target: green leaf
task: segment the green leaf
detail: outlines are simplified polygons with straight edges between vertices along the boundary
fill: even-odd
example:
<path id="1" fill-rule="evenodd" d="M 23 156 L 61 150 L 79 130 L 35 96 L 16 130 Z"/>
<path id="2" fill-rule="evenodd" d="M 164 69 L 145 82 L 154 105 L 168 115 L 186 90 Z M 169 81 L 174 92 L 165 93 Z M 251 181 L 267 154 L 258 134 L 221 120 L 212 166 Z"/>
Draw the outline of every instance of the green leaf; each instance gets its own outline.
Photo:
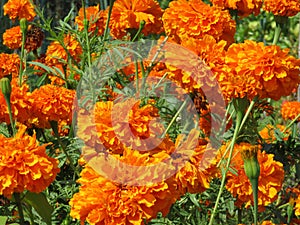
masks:
<path id="1" fill-rule="evenodd" d="M 6 220 L 7 222 L 8 217 L 4 216 L 0 216 L 0 225 L 6 225 Z"/>
<path id="2" fill-rule="evenodd" d="M 41 217 L 46 224 L 51 225 L 51 216 L 53 211 L 53 207 L 49 204 L 47 199 L 44 193 L 38 193 L 27 192 L 24 199 L 27 203 L 31 205 Z"/>

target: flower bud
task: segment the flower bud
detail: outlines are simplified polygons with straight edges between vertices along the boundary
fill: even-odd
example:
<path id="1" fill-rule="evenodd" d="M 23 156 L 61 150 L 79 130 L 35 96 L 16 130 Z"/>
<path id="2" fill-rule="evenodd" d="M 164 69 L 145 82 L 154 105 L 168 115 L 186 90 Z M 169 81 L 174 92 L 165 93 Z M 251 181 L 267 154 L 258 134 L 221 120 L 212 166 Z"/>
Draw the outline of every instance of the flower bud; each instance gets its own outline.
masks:
<path id="1" fill-rule="evenodd" d="M 27 20 L 24 18 L 23 17 L 20 21 L 20 26 L 22 33 L 26 33 L 27 29 Z"/>
<path id="2" fill-rule="evenodd" d="M 5 77 L 1 79 L 0 82 L 0 87 L 1 91 L 5 97 L 6 98 L 10 99 L 11 91 L 12 91 L 11 88 L 10 80 L 6 77 Z"/>
<path id="3" fill-rule="evenodd" d="M 253 179 L 258 179 L 258 178 L 260 174 L 260 166 L 257 158 L 257 154 L 259 147 L 255 145 L 251 145 L 241 151 L 242 156 L 244 163 L 244 170 L 246 174 L 250 181 Z"/>

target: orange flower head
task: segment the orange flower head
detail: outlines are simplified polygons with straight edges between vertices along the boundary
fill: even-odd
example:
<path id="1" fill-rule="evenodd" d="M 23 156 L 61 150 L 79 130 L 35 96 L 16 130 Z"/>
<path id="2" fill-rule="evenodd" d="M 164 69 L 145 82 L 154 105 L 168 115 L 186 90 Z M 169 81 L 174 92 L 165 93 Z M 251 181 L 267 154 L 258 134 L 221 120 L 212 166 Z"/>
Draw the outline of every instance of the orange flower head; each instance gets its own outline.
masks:
<path id="1" fill-rule="evenodd" d="M 295 201 L 295 214 L 296 216 L 300 216 L 300 194 L 298 194 L 298 197 Z"/>
<path id="2" fill-rule="evenodd" d="M 212 0 L 211 2 L 215 5 L 219 6 L 225 9 L 237 10 L 239 16 L 244 17 L 246 17 L 250 15 L 251 14 L 257 15 L 260 13 L 260 9 L 262 6 L 262 0 Z"/>
<path id="3" fill-rule="evenodd" d="M 193 193 L 198 193 L 203 191 L 209 188 L 209 184 L 212 179 L 217 176 L 216 157 L 216 150 L 211 147 L 211 145 L 204 140 L 199 140 L 199 145 L 194 149 L 185 149 L 185 151 L 189 151 L 193 150 L 194 151 L 192 155 L 186 164 L 177 172 L 175 176 L 175 180 L 178 184 L 179 188 L 184 195 L 186 192 Z M 177 146 L 181 139 L 180 135 L 176 141 Z M 186 143 L 180 147 L 180 149 L 186 147 L 187 143 Z"/>
<path id="4" fill-rule="evenodd" d="M 300 12 L 300 4 L 299 0 L 264 0 L 264 3 L 263 8 L 265 11 L 272 12 L 274 15 L 279 16 L 289 17 L 294 16 Z"/>
<path id="5" fill-rule="evenodd" d="M 132 32 L 136 32 L 139 28 L 142 21 L 144 22 L 144 26 L 141 32 L 146 36 L 150 34 L 158 34 L 162 32 L 162 22 L 161 17 L 163 13 L 162 9 L 160 7 L 158 2 L 154 0 L 142 0 L 144 1 L 136 0 L 116 0 L 113 7 L 111 17 L 110 24 L 109 24 L 111 31 L 110 31 L 112 36 L 120 39 L 127 35 L 128 33 Z"/>
<path id="6" fill-rule="evenodd" d="M 86 221 L 91 224 L 103 225 L 108 224 L 130 225 L 135 224 L 144 224 L 144 220 L 148 221 L 156 217 L 158 212 L 162 212 L 165 216 L 169 211 L 171 206 L 179 196 L 176 191 L 172 182 L 165 181 L 150 185 L 144 186 L 131 186 L 115 183 L 96 173 L 90 166 L 86 165 L 86 166 L 81 173 L 81 177 L 78 181 L 81 185 L 79 192 L 75 194 L 70 201 L 71 209 L 70 215 L 74 218 L 78 219 L 83 223 Z"/>
<path id="7" fill-rule="evenodd" d="M 26 125 L 26 126 L 30 127 L 37 119 L 32 110 L 32 103 L 31 94 L 29 90 L 29 86 L 27 84 L 23 84 L 20 88 L 17 79 L 13 79 L 11 83 L 12 91 L 10 99 L 12 111 L 12 113 L 15 119 L 19 122 Z M 4 97 L 2 93 L 0 93 L 0 120 L 1 122 L 5 122 L 9 124 L 10 122 L 8 110 Z"/>
<path id="8" fill-rule="evenodd" d="M 4 77 L 5 76 L 11 75 L 14 77 L 18 76 L 19 69 L 20 63 L 20 59 L 18 54 L 12 53 L 13 54 L 0 53 L 0 78 Z"/>
<path id="9" fill-rule="evenodd" d="M 52 121 L 58 121 L 56 122 L 66 121 L 67 124 L 70 124 L 72 120 L 72 110 L 73 102 L 75 95 L 75 91 L 67 89 L 63 87 L 54 86 L 54 85 L 49 84 L 40 87 L 39 89 L 35 89 L 32 93 L 33 104 L 32 108 L 33 112 L 37 117 L 38 121 L 36 125 L 38 127 L 45 128 L 49 128 L 50 126 L 49 122 Z"/>
<path id="10" fill-rule="evenodd" d="M 66 49 L 65 51 L 64 47 L 57 41 L 52 42 L 48 47 L 46 53 L 46 58 L 45 60 L 47 65 L 51 66 L 54 65 L 54 66 L 59 63 L 66 63 L 69 58 L 68 54 L 66 50 L 69 52 L 71 57 L 72 57 L 78 62 L 82 53 L 82 48 L 80 44 L 74 37 L 69 34 L 68 34 L 64 37 L 63 41 Z"/>
<path id="11" fill-rule="evenodd" d="M 49 157 L 46 153 L 46 144 L 40 146 L 36 139 L 36 135 L 30 136 L 25 133 L 26 127 L 22 125 L 15 137 L 9 138 L 0 135 L 0 194 L 9 197 L 14 193 L 19 193 L 25 190 L 38 193 L 42 191 L 53 182 L 59 170 L 57 160 Z"/>
<path id="12" fill-rule="evenodd" d="M 286 120 L 293 120 L 297 118 L 295 117 L 298 117 L 297 121 L 299 122 L 300 120 L 300 116 L 299 118 L 300 112 L 300 102 L 296 101 L 286 101 L 282 103 L 281 114 L 283 119 Z"/>
<path id="13" fill-rule="evenodd" d="M 29 0 L 8 0 L 6 4 L 3 7 L 4 11 L 4 15 L 8 15 L 11 20 L 20 19 L 24 18 L 29 21 L 32 21 L 36 15 L 35 10 L 34 12 L 34 7 Z"/>
<path id="14" fill-rule="evenodd" d="M 278 124 L 277 124 L 275 128 L 273 125 L 269 124 L 263 128 L 259 133 L 264 142 L 269 144 L 273 143 L 277 141 L 276 135 L 275 134 L 276 130 L 280 130 L 282 133 L 285 129 L 285 126 Z M 282 135 L 284 135 L 282 140 L 286 141 L 287 139 L 288 141 L 288 136 L 290 135 L 290 131 L 288 130 L 286 130 L 284 134 Z"/>
<path id="15" fill-rule="evenodd" d="M 259 149 L 257 153 L 257 157 L 260 167 L 260 175 L 258 179 L 258 205 L 260 210 L 263 210 L 265 206 L 275 201 L 277 197 L 277 194 L 281 189 L 284 178 L 284 174 L 283 165 L 273 159 L 274 155 L 263 152 L 262 153 Z M 244 203 L 247 208 L 251 205 L 253 205 L 253 201 L 251 184 L 244 170 L 244 165 L 241 152 L 244 149 L 250 149 L 251 147 L 255 148 L 259 148 L 259 146 L 253 146 L 248 143 L 241 143 L 239 144 L 235 144 L 231 165 L 233 173 L 232 171 L 227 174 L 227 182 L 226 187 L 228 191 L 232 193 L 233 196 L 237 198 L 236 204 L 241 208 Z M 221 147 L 220 152 L 224 153 L 226 149 L 226 145 Z"/>
<path id="16" fill-rule="evenodd" d="M 288 49 L 282 49 L 278 46 L 266 46 L 262 43 L 246 40 L 245 43 L 233 44 L 228 48 L 225 59 L 225 65 L 220 66 L 220 70 L 215 72 L 218 78 L 225 99 L 229 100 L 232 98 L 242 98 L 246 96 L 250 99 L 252 99 L 256 96 L 263 98 L 271 98 L 277 101 L 281 97 L 290 95 L 297 86 L 300 81 L 299 70 L 300 60 L 288 55 L 289 51 Z"/>
<path id="17" fill-rule="evenodd" d="M 8 48 L 13 49 L 17 49 L 21 48 L 22 42 L 22 34 L 20 26 L 16 26 L 6 30 L 3 35 L 3 44 L 7 46 Z"/>
<path id="18" fill-rule="evenodd" d="M 89 23 L 88 32 L 95 32 L 97 29 L 97 35 L 102 35 L 104 32 L 105 27 L 106 13 L 102 10 L 99 9 L 99 5 L 95 5 L 97 6 L 92 6 L 85 8 L 86 12 L 86 18 L 87 18 Z M 81 31 L 84 29 L 84 25 L 83 23 L 84 17 L 84 13 L 83 8 L 80 8 L 78 15 L 75 19 L 75 24 L 79 25 L 78 26 L 78 30 Z"/>
<path id="19" fill-rule="evenodd" d="M 186 36 L 198 39 L 203 37 L 206 33 L 212 36 L 218 41 L 221 40 L 225 40 L 229 43 L 234 42 L 234 37 L 236 26 L 235 21 L 231 17 L 228 11 L 223 10 L 219 7 L 215 6 L 210 6 L 206 4 L 200 0 L 193 0 L 189 1 L 185 0 L 180 0 L 176 1 L 172 1 L 169 5 L 169 8 L 165 10 L 162 18 L 164 27 L 166 34 L 173 38 L 176 42 L 180 43 L 182 39 Z"/>
<path id="20" fill-rule="evenodd" d="M 125 146 L 135 149 L 141 149 L 144 151 L 148 149 L 151 150 L 162 140 L 157 137 L 164 132 L 163 125 L 158 120 L 158 110 L 151 104 L 147 104 L 141 107 L 140 106 L 140 100 L 129 99 L 119 102 L 114 102 L 110 101 L 104 102 L 97 102 L 94 108 L 93 115 L 89 115 L 88 119 L 85 114 L 79 114 L 78 121 L 78 125 L 80 122 L 79 131 L 79 136 L 87 142 L 93 142 L 92 140 L 98 139 L 108 151 L 117 154 L 121 154 Z M 87 123 L 89 117 L 94 117 L 95 127 L 97 134 L 90 134 L 91 128 L 93 122 Z"/>

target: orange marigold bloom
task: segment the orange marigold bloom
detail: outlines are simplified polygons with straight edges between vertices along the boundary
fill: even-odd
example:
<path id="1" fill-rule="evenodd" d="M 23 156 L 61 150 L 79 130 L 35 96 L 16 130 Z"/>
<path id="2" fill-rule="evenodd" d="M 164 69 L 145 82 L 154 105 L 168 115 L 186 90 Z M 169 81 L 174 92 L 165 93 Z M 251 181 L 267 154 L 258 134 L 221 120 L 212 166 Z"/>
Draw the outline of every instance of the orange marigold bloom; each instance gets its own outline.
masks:
<path id="1" fill-rule="evenodd" d="M 52 183 L 59 171 L 58 164 L 58 160 L 49 157 L 46 153 L 46 148 L 47 144 L 40 146 L 36 139 L 36 135 L 30 136 L 25 133 L 26 127 L 22 125 L 15 137 L 9 138 L 0 135 L 0 194 L 9 197 L 15 192 L 19 193 L 26 190 L 39 193 Z"/>
<path id="2" fill-rule="evenodd" d="M 22 34 L 20 26 L 16 26 L 6 30 L 3 35 L 3 44 L 7 46 L 8 48 L 13 49 L 17 49 L 21 47 L 22 43 Z"/>
<path id="3" fill-rule="evenodd" d="M 142 28 L 142 33 L 146 36 L 150 34 L 158 34 L 162 32 L 162 22 L 161 17 L 164 11 L 160 7 L 158 2 L 154 0 L 142 0 L 144 1 L 136 0 L 116 0 L 113 6 L 110 23 L 111 34 L 113 37 L 121 39 L 129 32 L 133 32 L 138 30 L 142 21 L 146 22 L 143 29 Z"/>
<path id="4" fill-rule="evenodd" d="M 0 53 L 0 78 L 1 78 L 8 75 L 13 75 L 13 77 L 17 76 L 18 74 L 20 63 L 20 59 L 18 55 L 18 54 L 13 53 L 13 54 Z"/>
<path id="5" fill-rule="evenodd" d="M 245 43 L 233 44 L 227 50 L 225 61 L 226 65 L 221 66 L 220 70 L 216 72 L 225 99 L 229 100 L 232 98 L 242 98 L 246 96 L 250 99 L 252 99 L 256 96 L 263 98 L 271 98 L 277 101 L 282 96 L 289 96 L 297 86 L 300 81 L 299 71 L 300 65 L 300 60 L 292 56 L 288 55 L 289 51 L 288 49 L 282 49 L 278 46 L 266 46 L 262 43 L 246 40 Z"/>
<path id="6" fill-rule="evenodd" d="M 260 165 L 260 175 L 258 181 L 258 205 L 260 210 L 263 210 L 264 206 L 266 206 L 276 200 L 277 194 L 281 189 L 284 178 L 284 174 L 283 165 L 273 159 L 274 155 L 259 151 L 257 153 L 257 158 Z M 232 168 L 234 172 L 229 172 L 227 175 L 227 182 L 226 187 L 228 191 L 232 193 L 233 196 L 237 198 L 236 204 L 240 207 L 244 204 L 246 208 L 253 204 L 252 190 L 250 181 L 246 175 L 244 169 L 244 165 L 241 152 L 246 152 L 244 151 L 253 147 L 253 145 L 246 143 L 241 143 L 239 144 L 235 144 L 233 156 L 231 164 Z M 221 147 L 220 152 L 225 152 L 226 147 L 225 145 Z"/>
<path id="7" fill-rule="evenodd" d="M 74 60 L 79 61 L 83 50 L 80 44 L 74 37 L 69 34 L 67 34 L 64 38 L 63 42 L 65 46 L 65 48 L 57 41 L 52 42 L 48 47 L 46 53 L 46 58 L 45 60 L 47 65 L 54 66 L 59 63 L 65 63 L 68 61 L 69 57 L 67 51 L 69 52 L 71 57 L 73 57 Z"/>
<path id="8" fill-rule="evenodd" d="M 4 15 L 8 15 L 11 20 L 20 19 L 24 18 L 29 21 L 32 21 L 36 14 L 34 10 L 34 7 L 29 0 L 8 0 L 8 1 L 3 7 L 4 11 Z"/>
<path id="9" fill-rule="evenodd" d="M 295 202 L 295 214 L 296 216 L 300 216 L 300 195 L 299 193 L 298 197 Z"/>
<path id="10" fill-rule="evenodd" d="M 151 219 L 156 217 L 158 212 L 162 212 L 164 216 L 168 213 L 171 206 L 179 196 L 177 195 L 173 184 L 167 181 L 145 186 L 129 186 L 115 183 L 97 174 L 92 168 L 87 165 L 81 173 L 81 177 L 78 181 L 81 185 L 79 192 L 75 194 L 70 201 L 71 209 L 70 215 L 74 218 L 79 219 L 82 223 L 86 221 L 91 224 L 100 225 L 110 224 L 121 225 L 125 225 L 144 224 L 144 220 L 148 221 Z"/>
<path id="11" fill-rule="evenodd" d="M 299 118 L 300 110 L 300 102 L 296 101 L 286 101 L 282 103 L 281 114 L 284 120 L 292 120 L 296 118 L 298 115 L 298 120 L 296 121 L 300 121 L 300 116 Z"/>
<path id="12" fill-rule="evenodd" d="M 275 134 L 276 130 L 280 130 L 282 133 L 285 129 L 285 126 L 278 124 L 276 125 L 276 129 L 273 125 L 269 124 L 263 128 L 259 133 L 264 142 L 269 144 L 272 143 L 276 142 L 279 139 L 277 139 Z M 290 133 L 289 129 L 288 131 L 287 129 L 283 135 L 285 135 L 284 136 L 282 140 L 286 141 L 287 139 L 288 141 L 288 137 Z M 279 135 L 278 133 L 277 136 Z"/>
<path id="13" fill-rule="evenodd" d="M 225 40 L 229 43 L 234 42 L 234 37 L 236 26 L 235 21 L 231 17 L 227 10 L 223 10 L 219 7 L 206 4 L 200 0 L 179 0 L 175 1 L 172 1 L 169 6 L 165 11 L 162 18 L 166 34 L 173 38 L 180 43 L 182 39 L 188 37 L 192 37 L 197 39 L 201 38 L 206 34 L 213 36 L 217 40 Z"/>
<path id="14" fill-rule="evenodd" d="M 192 155 L 182 168 L 177 172 L 175 176 L 175 180 L 178 184 L 180 190 L 184 195 L 186 192 L 193 193 L 197 193 L 201 192 L 205 190 L 210 187 L 210 182 L 213 178 L 217 176 L 216 157 L 216 150 L 211 147 L 211 145 L 204 140 L 198 140 L 199 145 L 194 149 L 190 145 L 192 141 L 187 141 L 183 143 L 180 147 L 180 149 L 184 148 L 186 152 L 187 151 L 194 151 Z M 181 136 L 179 136 L 176 141 L 176 146 L 181 142 Z M 194 138 L 198 139 L 199 133 Z M 193 134 L 194 130 L 190 133 Z M 192 142 L 196 142 L 193 139 Z"/>
<path id="15" fill-rule="evenodd" d="M 10 101 L 11 103 L 12 112 L 14 117 L 17 121 L 30 127 L 37 119 L 33 113 L 32 108 L 32 103 L 31 94 L 29 90 L 29 86 L 26 84 L 24 84 L 20 87 L 19 87 L 17 79 L 13 79 L 11 83 L 12 89 Z M 0 121 L 3 122 L 10 124 L 8 109 L 3 95 L 1 91 L 0 94 Z"/>
<path id="16" fill-rule="evenodd" d="M 115 103 L 111 101 L 103 102 L 97 102 L 95 105 L 94 111 L 92 116 L 95 124 L 98 138 L 108 151 L 112 151 L 114 153 L 121 154 L 124 149 L 124 146 L 136 149 L 152 149 L 156 146 L 158 139 L 157 137 L 162 134 L 164 130 L 162 125 L 157 121 L 158 115 L 158 111 L 154 106 L 150 104 L 140 107 L 140 100 L 129 99 L 127 100 Z M 80 125 L 79 130 L 79 136 L 88 142 L 95 138 L 94 135 L 90 135 L 90 127 L 92 123 L 87 123 L 88 118 L 84 114 L 78 117 Z"/>
<path id="17" fill-rule="evenodd" d="M 264 0 L 264 2 L 263 9 L 266 11 L 271 12 L 275 15 L 289 17 L 294 16 L 300 12 L 300 4 L 299 0 L 274 0 Z"/>
<path id="18" fill-rule="evenodd" d="M 106 13 L 102 10 L 99 9 L 99 5 L 95 5 L 97 6 L 92 6 L 85 8 L 86 12 L 86 18 L 87 18 L 89 23 L 88 32 L 95 32 L 97 29 L 97 34 L 101 36 L 104 32 L 105 26 Z M 78 26 L 78 30 L 82 31 L 84 28 L 83 19 L 84 21 L 84 13 L 83 8 L 80 8 L 78 15 L 75 19 L 75 24 L 79 25 Z"/>
<path id="19" fill-rule="evenodd" d="M 248 16 L 251 14 L 257 15 L 260 13 L 260 9 L 262 6 L 262 0 L 211 0 L 211 2 L 215 5 L 219 6 L 226 9 L 230 9 L 237 10 L 239 16 L 244 17 Z"/>
<path id="20" fill-rule="evenodd" d="M 56 122 L 66 121 L 69 125 L 72 120 L 72 110 L 73 102 L 75 95 L 75 91 L 67 89 L 63 87 L 59 87 L 54 85 L 49 84 L 40 87 L 40 88 L 33 91 L 31 96 L 33 103 L 32 109 L 34 113 L 38 119 L 38 124 L 35 124 L 39 127 L 46 128 L 50 127 L 49 121 L 58 121 Z"/>

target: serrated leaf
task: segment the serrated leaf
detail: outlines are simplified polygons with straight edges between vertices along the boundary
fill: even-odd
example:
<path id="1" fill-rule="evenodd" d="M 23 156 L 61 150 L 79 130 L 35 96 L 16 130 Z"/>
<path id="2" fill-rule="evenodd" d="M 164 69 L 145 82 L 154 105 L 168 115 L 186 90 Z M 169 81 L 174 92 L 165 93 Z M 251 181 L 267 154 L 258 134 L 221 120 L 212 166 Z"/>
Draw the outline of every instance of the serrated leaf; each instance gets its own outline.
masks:
<path id="1" fill-rule="evenodd" d="M 24 199 L 28 204 L 32 206 L 35 210 L 41 217 L 46 224 L 51 225 L 51 217 L 53 210 L 53 208 L 49 203 L 44 193 L 37 193 L 27 192 Z"/>

